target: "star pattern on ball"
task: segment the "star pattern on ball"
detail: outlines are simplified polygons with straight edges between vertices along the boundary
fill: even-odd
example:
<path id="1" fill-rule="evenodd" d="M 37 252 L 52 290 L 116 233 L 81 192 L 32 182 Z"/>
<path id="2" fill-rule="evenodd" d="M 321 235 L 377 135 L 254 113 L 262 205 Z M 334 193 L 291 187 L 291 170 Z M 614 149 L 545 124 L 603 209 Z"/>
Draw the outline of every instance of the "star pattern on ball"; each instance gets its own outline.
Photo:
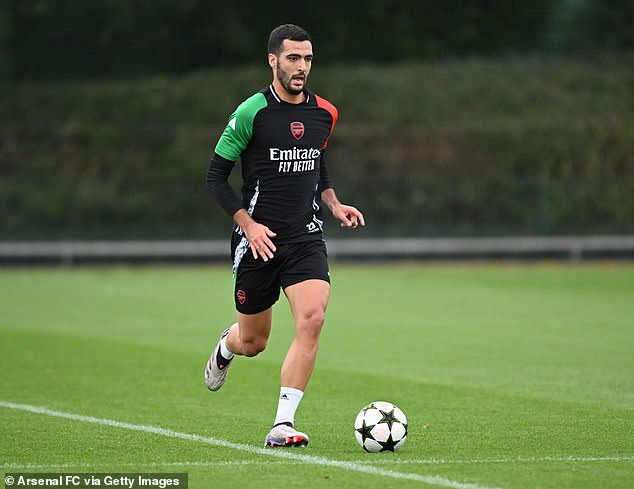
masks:
<path id="1" fill-rule="evenodd" d="M 374 439 L 373 438 L 371 434 L 371 431 L 374 426 L 375 425 L 367 426 L 365 420 L 364 419 L 362 426 L 358 431 L 361 435 L 362 435 L 363 439 L 370 438 Z"/>
<path id="2" fill-rule="evenodd" d="M 398 421 L 394 416 L 394 412 L 393 410 L 389 412 L 387 412 L 381 411 L 381 412 L 383 416 L 379 423 L 387 423 L 391 430 L 394 422 L 398 422 Z"/>

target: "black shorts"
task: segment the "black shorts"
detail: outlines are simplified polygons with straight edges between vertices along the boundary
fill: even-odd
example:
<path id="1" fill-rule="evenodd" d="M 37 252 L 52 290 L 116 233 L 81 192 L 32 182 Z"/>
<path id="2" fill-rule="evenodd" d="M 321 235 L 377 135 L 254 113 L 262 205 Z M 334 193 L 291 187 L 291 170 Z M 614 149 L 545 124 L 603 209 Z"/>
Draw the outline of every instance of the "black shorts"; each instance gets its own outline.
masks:
<path id="1" fill-rule="evenodd" d="M 315 240 L 296 243 L 276 244 L 276 251 L 273 258 L 266 262 L 260 257 L 254 259 L 250 248 L 246 239 L 234 233 L 232 239 L 232 247 L 233 270 L 235 286 L 234 297 L 237 310 L 244 314 L 256 314 L 269 308 L 276 303 L 280 295 L 280 288 L 284 289 L 289 286 L 310 279 L 318 279 L 330 282 L 326 248 L 324 240 Z"/>

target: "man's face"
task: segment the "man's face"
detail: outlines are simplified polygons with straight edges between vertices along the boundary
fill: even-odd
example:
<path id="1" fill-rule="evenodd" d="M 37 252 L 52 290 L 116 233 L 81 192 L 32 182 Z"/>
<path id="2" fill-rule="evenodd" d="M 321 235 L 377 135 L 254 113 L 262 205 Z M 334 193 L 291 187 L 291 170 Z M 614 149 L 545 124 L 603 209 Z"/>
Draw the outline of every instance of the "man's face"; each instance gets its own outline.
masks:
<path id="1" fill-rule="evenodd" d="M 274 70 L 275 76 L 278 80 L 283 88 L 291 95 L 300 95 L 305 87 L 308 75 L 310 71 L 313 57 L 312 46 L 311 41 L 298 41 L 284 40 L 282 50 L 278 56 L 273 55 L 269 55 L 269 62 Z"/>

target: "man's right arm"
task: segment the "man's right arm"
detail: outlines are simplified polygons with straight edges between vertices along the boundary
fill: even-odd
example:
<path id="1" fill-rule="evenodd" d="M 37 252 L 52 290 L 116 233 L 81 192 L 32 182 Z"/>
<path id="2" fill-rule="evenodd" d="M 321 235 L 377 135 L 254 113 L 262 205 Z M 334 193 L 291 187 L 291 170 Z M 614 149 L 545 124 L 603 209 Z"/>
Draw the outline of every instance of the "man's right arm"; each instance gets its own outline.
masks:
<path id="1" fill-rule="evenodd" d="M 225 211 L 242 230 L 249 242 L 254 258 L 261 256 L 265 262 L 274 255 L 275 247 L 271 239 L 277 235 L 267 227 L 253 220 L 230 185 L 228 179 L 235 162 L 241 155 L 251 140 L 253 129 L 253 125 L 256 114 L 267 106 L 266 98 L 262 92 L 259 92 L 243 102 L 231 116 L 216 146 L 215 151 L 208 168 L 206 178 L 208 188 Z"/>

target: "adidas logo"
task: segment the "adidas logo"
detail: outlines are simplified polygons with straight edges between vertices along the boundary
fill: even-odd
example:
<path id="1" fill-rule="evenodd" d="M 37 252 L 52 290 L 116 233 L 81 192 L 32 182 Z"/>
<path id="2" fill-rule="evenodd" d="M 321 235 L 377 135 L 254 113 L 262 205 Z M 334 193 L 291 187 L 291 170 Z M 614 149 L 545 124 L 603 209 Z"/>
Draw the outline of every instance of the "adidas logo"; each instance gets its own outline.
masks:
<path id="1" fill-rule="evenodd" d="M 286 394 L 282 394 L 280 398 L 282 400 L 289 400 L 289 398 Z"/>

